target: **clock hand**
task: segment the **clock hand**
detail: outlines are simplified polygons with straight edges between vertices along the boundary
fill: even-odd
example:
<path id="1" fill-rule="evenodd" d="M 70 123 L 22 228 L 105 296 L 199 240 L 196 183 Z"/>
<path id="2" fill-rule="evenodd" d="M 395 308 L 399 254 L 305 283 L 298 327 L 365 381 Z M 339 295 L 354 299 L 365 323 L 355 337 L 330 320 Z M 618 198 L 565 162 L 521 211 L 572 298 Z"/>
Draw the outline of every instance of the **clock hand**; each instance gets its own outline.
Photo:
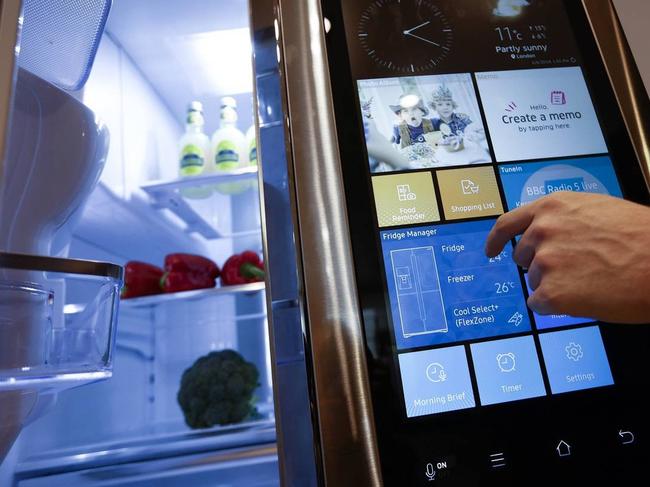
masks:
<path id="1" fill-rule="evenodd" d="M 427 21 L 415 27 L 403 31 L 403 34 L 408 35 L 412 32 L 422 27 L 431 23 L 431 21 Z"/>
<path id="2" fill-rule="evenodd" d="M 443 47 L 439 44 L 414 34 L 409 33 L 405 33 L 405 34 L 423 41 L 429 43 L 438 47 Z"/>

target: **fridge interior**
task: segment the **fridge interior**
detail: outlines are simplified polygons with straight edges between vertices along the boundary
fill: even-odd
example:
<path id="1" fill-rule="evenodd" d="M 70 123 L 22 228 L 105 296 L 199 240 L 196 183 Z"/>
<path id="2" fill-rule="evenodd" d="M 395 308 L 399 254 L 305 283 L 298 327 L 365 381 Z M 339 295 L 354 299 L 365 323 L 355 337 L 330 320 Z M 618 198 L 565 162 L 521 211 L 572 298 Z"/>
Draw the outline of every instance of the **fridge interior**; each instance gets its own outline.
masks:
<path id="1" fill-rule="evenodd" d="M 257 167 L 248 164 L 229 172 L 215 172 L 192 177 L 179 177 L 179 141 L 184 132 L 188 102 L 199 101 L 203 106 L 207 136 L 219 128 L 220 99 L 227 95 L 237 100 L 238 129 L 245 133 L 254 124 L 252 60 L 247 0 L 138 1 L 114 0 L 85 86 L 68 92 L 94 112 L 111 134 L 106 164 L 73 232 L 68 257 L 104 261 L 124 265 L 129 261 L 142 261 L 162 267 L 166 254 L 187 253 L 209 257 L 221 267 L 229 256 L 249 249 L 262 255 L 262 242 Z M 69 473 L 105 468 L 112 465 L 192 456 L 259 445 L 274 445 L 275 437 L 267 315 L 263 282 L 231 286 L 219 284 L 214 288 L 134 298 L 120 301 L 111 378 L 52 394 L 43 414 L 24 428 L 0 471 L 11 465 L 16 485 L 41 485 L 39 477 L 56 474 L 62 485 L 113 485 L 109 475 L 85 476 Z M 235 350 L 259 370 L 259 387 L 254 391 L 255 412 L 236 424 L 194 429 L 187 425 L 177 399 L 182 373 L 203 355 L 226 349 Z M 251 472 L 237 463 L 235 471 L 221 465 L 212 476 L 198 473 L 193 486 L 223 480 L 223 485 L 237 484 Z M 268 448 L 250 485 L 276 485 L 277 471 L 275 454 Z M 68 286 L 64 312 L 67 319 L 84 308 L 74 306 L 75 298 L 82 302 L 88 286 Z M 157 467 L 136 482 L 123 481 L 118 485 L 147 485 L 161 469 Z M 155 485 L 177 485 L 172 477 Z M 57 485 L 51 476 L 46 485 Z"/>

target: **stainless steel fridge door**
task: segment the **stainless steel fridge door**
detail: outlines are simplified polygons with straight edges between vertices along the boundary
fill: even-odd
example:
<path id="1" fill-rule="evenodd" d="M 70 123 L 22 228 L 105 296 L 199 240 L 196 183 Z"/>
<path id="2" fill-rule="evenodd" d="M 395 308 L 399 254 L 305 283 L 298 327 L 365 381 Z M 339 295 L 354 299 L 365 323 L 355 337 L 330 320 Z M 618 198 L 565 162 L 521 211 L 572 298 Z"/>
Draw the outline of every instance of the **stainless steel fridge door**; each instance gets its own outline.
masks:
<path id="1" fill-rule="evenodd" d="M 257 65 L 256 82 L 260 138 L 260 149 L 266 220 L 266 254 L 271 277 L 268 299 L 273 310 L 271 321 L 279 444 L 281 452 L 281 469 L 284 485 L 381 485 L 373 427 L 360 314 L 353 268 L 328 72 L 323 23 L 319 1 L 290 0 L 277 2 L 253 2 L 252 17 L 256 54 L 276 50 L 280 68 Z"/>

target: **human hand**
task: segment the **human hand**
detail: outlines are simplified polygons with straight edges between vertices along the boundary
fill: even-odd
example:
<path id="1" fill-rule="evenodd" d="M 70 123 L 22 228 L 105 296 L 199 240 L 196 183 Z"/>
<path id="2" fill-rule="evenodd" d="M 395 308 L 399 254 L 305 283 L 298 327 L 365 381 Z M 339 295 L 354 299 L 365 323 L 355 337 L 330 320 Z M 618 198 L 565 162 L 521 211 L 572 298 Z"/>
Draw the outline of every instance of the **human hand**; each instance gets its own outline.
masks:
<path id="1" fill-rule="evenodd" d="M 540 314 L 565 314 L 588 317 L 609 322 L 632 323 L 650 323 L 650 208 L 608 196 L 582 193 L 557 192 L 503 215 L 498 220 L 488 237 L 486 244 L 486 254 L 491 257 L 498 255 L 508 241 L 518 235 L 523 234 L 512 256 L 517 264 L 528 269 L 529 285 L 534 291 L 528 301 L 529 307 Z"/>

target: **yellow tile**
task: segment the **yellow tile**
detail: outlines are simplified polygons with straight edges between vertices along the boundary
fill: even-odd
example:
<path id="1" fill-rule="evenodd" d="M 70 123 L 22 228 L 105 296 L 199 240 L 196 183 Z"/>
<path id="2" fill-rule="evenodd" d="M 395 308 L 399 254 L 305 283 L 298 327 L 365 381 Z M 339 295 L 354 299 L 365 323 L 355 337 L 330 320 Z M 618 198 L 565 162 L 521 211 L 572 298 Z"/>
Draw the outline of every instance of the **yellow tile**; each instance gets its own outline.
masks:
<path id="1" fill-rule="evenodd" d="M 412 173 L 383 176 L 376 176 L 372 178 L 377 214 L 380 227 L 407 225 L 434 222 L 440 220 L 440 214 L 436 200 L 432 177 L 429 172 L 416 172 Z"/>
<path id="2" fill-rule="evenodd" d="M 503 207 L 501 201 L 495 173 L 492 167 L 479 167 L 477 168 L 467 168 L 452 170 L 438 171 L 437 176 L 441 194 L 444 213 L 447 220 L 452 220 L 499 215 L 503 213 Z"/>

